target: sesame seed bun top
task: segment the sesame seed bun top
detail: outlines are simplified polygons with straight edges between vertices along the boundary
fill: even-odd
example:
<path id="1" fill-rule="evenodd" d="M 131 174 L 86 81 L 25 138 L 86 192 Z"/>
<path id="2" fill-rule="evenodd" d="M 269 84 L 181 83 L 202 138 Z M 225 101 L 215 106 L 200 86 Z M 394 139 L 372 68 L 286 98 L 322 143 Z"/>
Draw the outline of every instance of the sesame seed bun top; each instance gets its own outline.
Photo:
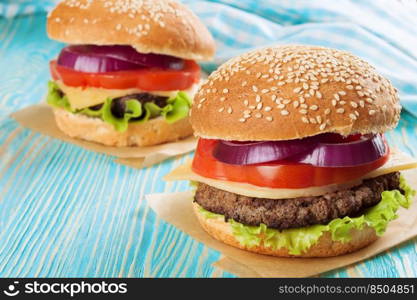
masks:
<path id="1" fill-rule="evenodd" d="M 215 43 L 210 33 L 194 13 L 182 4 L 172 0 L 63 0 L 57 6 L 48 16 L 47 29 L 50 38 L 70 44 L 120 45 L 132 45 L 138 52 L 164 54 L 194 60 L 210 60 L 215 54 Z"/>
<path id="2" fill-rule="evenodd" d="M 202 85 L 195 98 L 191 114 L 191 122 L 196 135 L 206 138 L 243 141 L 280 140 L 296 139 L 328 132 L 333 132 L 345 135 L 357 133 L 382 133 L 396 126 L 399 119 L 401 108 L 396 90 L 387 79 L 380 76 L 372 66 L 352 54 L 342 51 L 322 47 L 302 45 L 288 45 L 258 49 L 229 60 L 210 75 L 207 82 Z"/>

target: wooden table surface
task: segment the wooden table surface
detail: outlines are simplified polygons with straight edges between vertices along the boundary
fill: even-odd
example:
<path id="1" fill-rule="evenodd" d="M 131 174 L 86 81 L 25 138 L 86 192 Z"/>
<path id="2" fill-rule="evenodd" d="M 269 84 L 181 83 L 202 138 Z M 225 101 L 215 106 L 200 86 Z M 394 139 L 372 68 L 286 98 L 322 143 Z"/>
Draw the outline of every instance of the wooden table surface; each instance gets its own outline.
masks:
<path id="1" fill-rule="evenodd" d="M 163 176 L 191 155 L 162 163 L 140 171 L 116 164 L 111 157 L 86 151 L 78 147 L 55 140 L 23 128 L 8 116 L 12 112 L 41 100 L 46 91 L 46 84 L 49 78 L 48 61 L 58 53 L 62 45 L 47 39 L 45 32 L 45 14 L 37 14 L 8 19 L 0 18 L 0 276 L 89 277 L 233 277 L 233 275 L 214 268 L 211 264 L 220 258 L 220 254 L 195 241 L 172 226 L 158 219 L 148 206 L 144 196 L 148 193 L 182 191 L 188 188 L 187 182 L 166 183 L 161 180 Z M 359 264 L 321 275 L 327 277 L 417 277 L 417 240 L 415 239 Z M 404 111 L 399 127 L 387 135 L 390 143 L 417 157 L 416 119 Z"/>

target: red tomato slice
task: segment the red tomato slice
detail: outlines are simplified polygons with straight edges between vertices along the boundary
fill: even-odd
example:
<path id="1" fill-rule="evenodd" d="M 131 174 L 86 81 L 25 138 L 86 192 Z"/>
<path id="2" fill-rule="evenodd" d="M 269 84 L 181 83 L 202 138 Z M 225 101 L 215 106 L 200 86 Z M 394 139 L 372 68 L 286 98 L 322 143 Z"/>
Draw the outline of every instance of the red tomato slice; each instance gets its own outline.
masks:
<path id="1" fill-rule="evenodd" d="M 327 185 L 347 182 L 360 177 L 382 166 L 388 159 L 389 155 L 389 151 L 381 158 L 371 163 L 353 167 L 334 168 L 328 167 L 318 167 L 307 164 L 299 164 L 291 162 L 266 163 L 251 165 L 232 165 L 223 163 L 215 159 L 212 155 L 213 149 L 218 141 L 200 138 L 198 144 L 192 165 L 192 170 L 196 173 L 207 178 L 252 184 L 257 186 L 275 188 L 289 188 L 293 189 Z"/>
<path id="2" fill-rule="evenodd" d="M 200 67 L 196 62 L 189 60 L 185 61 L 184 69 L 180 70 L 170 70 L 154 68 L 147 68 L 136 70 L 101 73 L 86 73 L 77 71 L 61 66 L 54 60 L 50 62 L 50 69 L 53 80 L 61 80 L 65 85 L 73 87 L 96 87 L 108 89 L 124 89 L 135 88 L 148 91 L 160 91 L 185 90 L 189 88 L 200 80 Z"/>

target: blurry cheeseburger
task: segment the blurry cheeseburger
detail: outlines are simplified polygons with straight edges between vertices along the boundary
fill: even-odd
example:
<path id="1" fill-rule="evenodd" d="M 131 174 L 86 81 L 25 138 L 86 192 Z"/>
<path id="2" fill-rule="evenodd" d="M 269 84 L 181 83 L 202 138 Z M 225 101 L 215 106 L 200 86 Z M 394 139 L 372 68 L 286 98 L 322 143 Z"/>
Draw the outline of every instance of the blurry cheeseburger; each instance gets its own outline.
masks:
<path id="1" fill-rule="evenodd" d="M 267 48 L 250 52 L 227 62 L 212 74 L 196 95 L 191 117 L 192 127 L 200 138 L 192 165 L 182 166 L 169 175 L 167 179 L 188 179 L 197 183 L 194 201 L 194 210 L 203 228 L 216 239 L 233 246 L 258 253 L 280 256 L 321 257 L 335 256 L 354 251 L 371 243 L 383 234 L 389 222 L 397 217 L 396 212 L 400 206 L 407 208 L 414 192 L 400 175 L 399 171 L 417 166 L 415 161 L 389 147 L 382 133 L 397 126 L 401 109 L 396 91 L 389 81 L 377 74 L 374 68 L 362 60 L 346 52 L 319 47 L 299 45 Z"/>
<path id="2" fill-rule="evenodd" d="M 181 4 L 171 0 L 64 0 L 49 14 L 47 27 L 50 38 L 70 44 L 63 49 L 56 60 L 51 61 L 50 67 L 53 80 L 49 84 L 48 103 L 54 107 L 55 118 L 59 128 L 69 136 L 112 146 L 148 146 L 176 140 L 191 135 L 192 130 L 188 117 L 192 99 L 200 79 L 200 68 L 194 60 L 209 60 L 214 56 L 215 44 L 208 30 L 190 10 Z"/>

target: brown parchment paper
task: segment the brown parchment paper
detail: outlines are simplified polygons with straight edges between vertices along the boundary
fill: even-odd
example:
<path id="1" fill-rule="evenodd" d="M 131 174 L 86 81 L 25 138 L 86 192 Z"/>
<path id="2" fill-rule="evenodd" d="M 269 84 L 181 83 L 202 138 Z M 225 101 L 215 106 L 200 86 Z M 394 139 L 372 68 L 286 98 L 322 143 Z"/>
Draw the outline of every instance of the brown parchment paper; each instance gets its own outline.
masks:
<path id="1" fill-rule="evenodd" d="M 392 247 L 417 236 L 417 202 L 416 198 L 408 210 L 400 208 L 399 213 L 399 218 L 390 223 L 385 234 L 374 243 L 356 252 L 338 257 L 324 258 L 279 258 L 247 252 L 224 244 L 210 237 L 200 226 L 192 210 L 192 191 L 168 194 L 153 194 L 146 197 L 149 204 L 156 213 L 160 217 L 209 247 L 220 251 L 224 257 L 214 263 L 215 266 L 241 277 L 308 277 L 358 262 L 376 255 Z M 410 185 L 417 189 L 417 169 L 402 172 Z"/>
<path id="2" fill-rule="evenodd" d="M 172 157 L 178 156 L 193 151 L 196 146 L 197 140 L 194 136 L 178 141 L 155 146 L 143 147 L 112 147 L 76 139 L 69 137 L 59 130 L 56 124 L 52 110 L 47 104 L 38 104 L 23 109 L 12 114 L 11 116 L 24 127 L 28 128 L 45 135 L 73 144 L 77 145 L 88 150 L 117 157 L 116 162 L 135 168 L 143 168 L 160 162 Z"/>

